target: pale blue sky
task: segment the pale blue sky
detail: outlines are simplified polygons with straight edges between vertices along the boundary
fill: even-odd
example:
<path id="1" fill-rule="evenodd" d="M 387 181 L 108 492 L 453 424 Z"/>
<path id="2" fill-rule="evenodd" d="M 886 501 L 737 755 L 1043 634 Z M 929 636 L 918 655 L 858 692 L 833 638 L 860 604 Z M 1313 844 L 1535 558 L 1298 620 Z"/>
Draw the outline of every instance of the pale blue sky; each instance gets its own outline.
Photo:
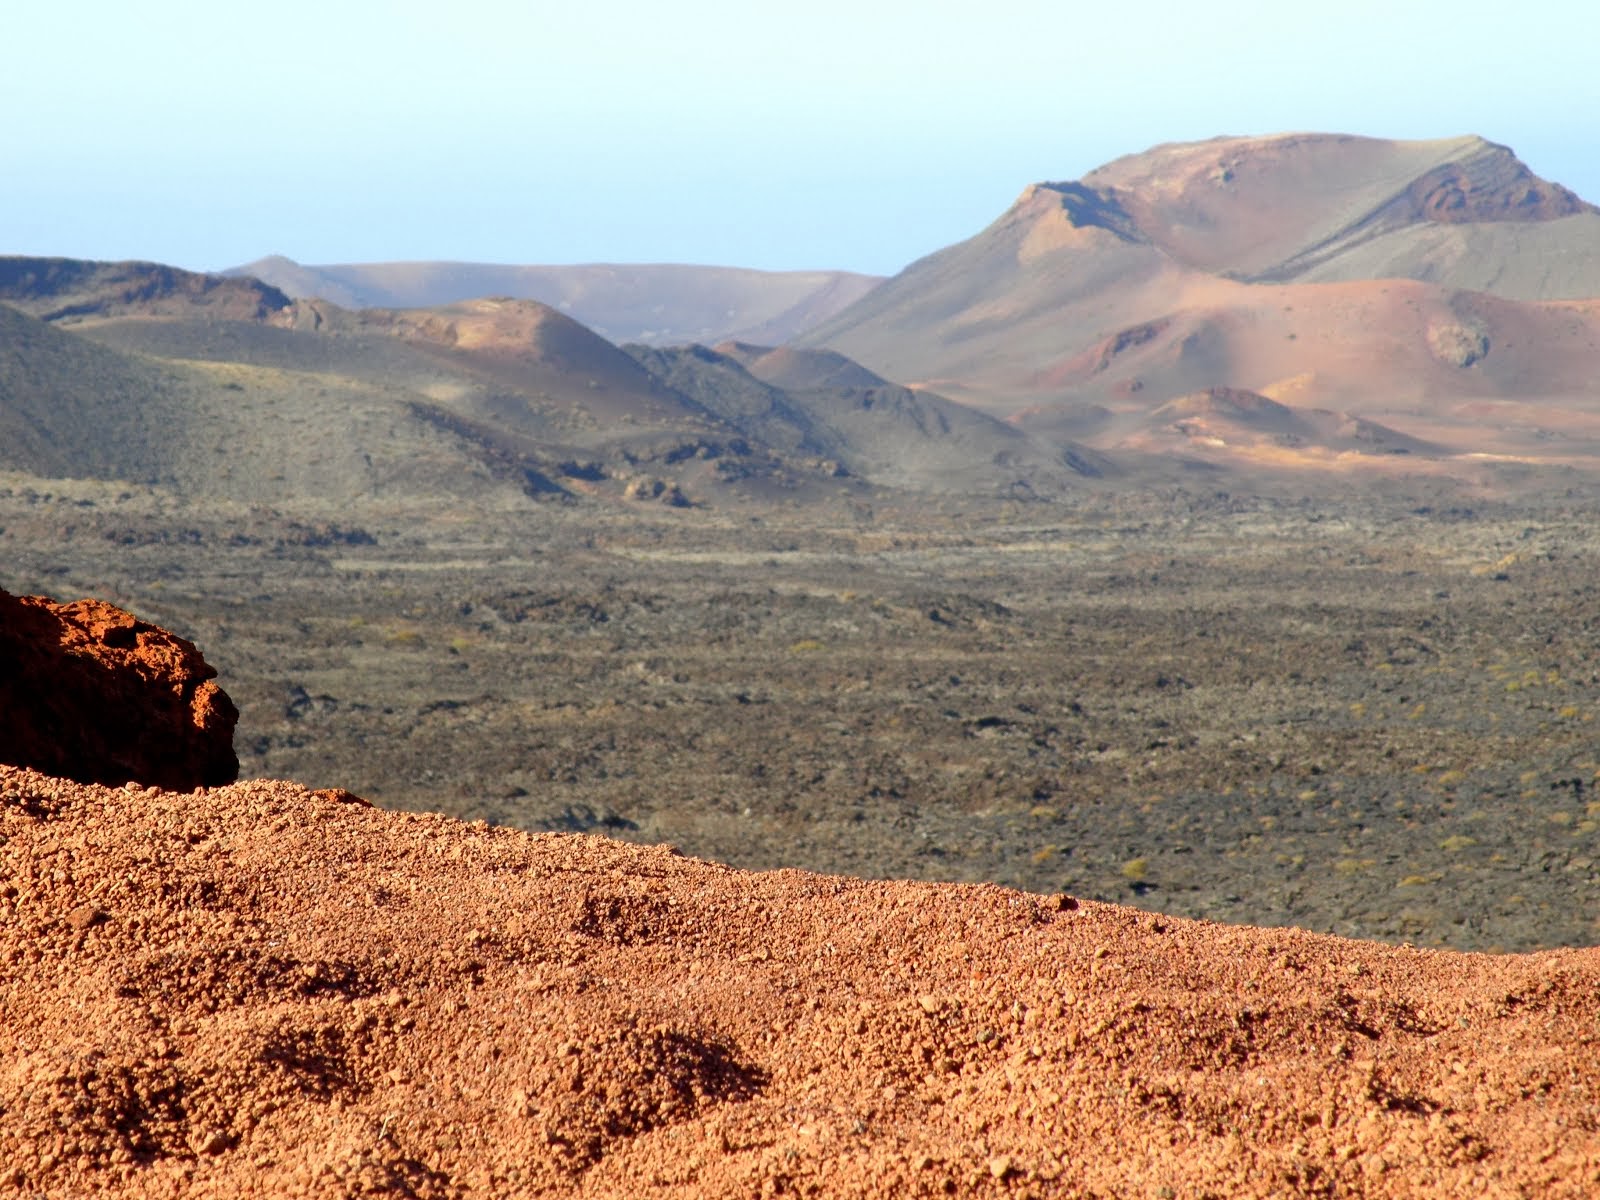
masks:
<path id="1" fill-rule="evenodd" d="M 1046 3 L 1029 0 L 818 0 L 781 9 L 717 0 L 660 3 L 328 0 L 241 4 L 220 0 L 82 0 L 75 4 L 15 3 L 6 14 L 0 253 L 151 259 L 214 270 L 276 251 L 307 263 L 429 258 L 529 263 L 674 261 L 779 268 L 844 268 L 884 273 L 979 230 L 1033 180 L 1075 178 L 1108 159 L 1165 141 L 1300 129 L 1411 138 L 1478 133 L 1513 147 L 1533 169 L 1600 203 L 1600 9 L 1591 3 L 1368 0 L 1300 8 L 1288 3 Z"/>

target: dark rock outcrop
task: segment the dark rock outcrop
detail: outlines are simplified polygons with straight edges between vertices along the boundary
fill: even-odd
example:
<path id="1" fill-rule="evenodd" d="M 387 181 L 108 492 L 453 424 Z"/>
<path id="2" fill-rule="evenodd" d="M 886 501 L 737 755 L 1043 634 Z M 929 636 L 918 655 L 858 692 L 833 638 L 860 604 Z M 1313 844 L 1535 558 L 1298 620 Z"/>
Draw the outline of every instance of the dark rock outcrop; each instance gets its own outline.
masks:
<path id="1" fill-rule="evenodd" d="M 0 590 L 0 761 L 87 783 L 122 784 L 131 780 L 173 791 L 220 785 L 236 779 L 239 764 L 231 743 L 238 710 L 212 679 L 217 675 L 191 643 L 108 604 L 90 599 L 61 605 L 42 597 L 16 597 Z"/>

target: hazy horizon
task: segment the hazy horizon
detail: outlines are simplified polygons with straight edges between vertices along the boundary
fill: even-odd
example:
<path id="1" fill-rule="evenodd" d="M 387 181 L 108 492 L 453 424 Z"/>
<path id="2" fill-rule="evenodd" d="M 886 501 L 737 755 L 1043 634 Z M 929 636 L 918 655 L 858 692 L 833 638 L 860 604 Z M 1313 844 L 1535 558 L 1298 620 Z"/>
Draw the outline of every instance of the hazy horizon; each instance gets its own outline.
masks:
<path id="1" fill-rule="evenodd" d="M 508 263 L 661 262 L 888 274 L 987 225 L 1031 181 L 1075 178 L 1111 159 L 1164 142 L 1296 130 L 1416 139 L 1478 134 L 1511 147 L 1538 174 L 1600 201 L 1590 115 L 1600 106 L 1600 76 L 1587 63 L 1591 17 L 1572 4 L 1533 4 L 1520 24 L 1470 22 L 1456 5 L 1425 3 L 1398 10 L 1365 1 L 1316 15 L 1248 4 L 1147 6 L 1132 26 L 1117 13 L 1032 3 L 849 6 L 825 0 L 787 18 L 712 0 L 662 9 L 630 3 L 572 11 L 468 0 L 449 14 L 409 1 L 328 6 L 292 0 L 263 13 L 159 0 L 135 10 L 96 2 L 69 9 L 25 8 L 11 17 L 12 65 L 0 88 L 14 114 L 0 253 L 147 259 L 214 271 L 278 253 L 303 263 L 445 260 Z"/>

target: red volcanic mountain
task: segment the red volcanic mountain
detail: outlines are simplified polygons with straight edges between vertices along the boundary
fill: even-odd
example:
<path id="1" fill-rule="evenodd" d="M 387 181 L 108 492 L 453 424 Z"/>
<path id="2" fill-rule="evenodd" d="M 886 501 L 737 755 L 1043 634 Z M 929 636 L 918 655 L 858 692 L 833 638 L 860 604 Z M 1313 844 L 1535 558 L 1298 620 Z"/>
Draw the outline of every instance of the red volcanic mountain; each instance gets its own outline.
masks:
<path id="1" fill-rule="evenodd" d="M 874 371 L 966 401 L 1037 432 L 1068 432 L 1104 449 L 1121 444 L 1158 408 L 1180 397 L 1222 388 L 1254 392 L 1290 406 L 1357 414 L 1453 452 L 1588 458 L 1600 449 L 1593 439 L 1600 404 L 1600 210 L 1531 173 L 1508 149 L 1474 137 L 1413 143 L 1313 134 L 1167 145 L 1111 163 L 1074 182 L 1031 185 L 1005 214 L 978 235 L 920 261 L 802 340 L 843 353 Z"/>

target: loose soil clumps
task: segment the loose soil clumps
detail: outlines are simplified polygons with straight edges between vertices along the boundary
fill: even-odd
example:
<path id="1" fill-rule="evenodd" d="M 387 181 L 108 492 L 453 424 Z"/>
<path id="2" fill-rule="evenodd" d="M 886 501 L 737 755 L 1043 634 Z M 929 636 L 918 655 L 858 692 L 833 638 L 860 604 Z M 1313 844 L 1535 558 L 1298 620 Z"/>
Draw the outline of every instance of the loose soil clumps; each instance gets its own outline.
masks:
<path id="1" fill-rule="evenodd" d="M 0 590 L 0 761 L 79 781 L 116 784 L 132 781 L 178 790 L 229 783 L 239 774 L 232 741 L 238 713 L 227 695 L 211 680 L 217 675 L 193 644 L 102 601 L 82 600 L 62 606 L 42 597 L 17 597 Z"/>
<path id="2" fill-rule="evenodd" d="M 1600 1187 L 1600 950 L 1495 957 L 1387 947 L 1300 932 L 1222 926 L 995 887 L 859 881 L 790 871 L 751 873 L 584 835 L 524 833 L 435 816 L 381 811 L 342 793 L 260 781 L 192 793 L 83 785 L 7 767 L 0 783 L 0 1195 L 243 1196 L 941 1197 L 1594 1195 Z"/>

